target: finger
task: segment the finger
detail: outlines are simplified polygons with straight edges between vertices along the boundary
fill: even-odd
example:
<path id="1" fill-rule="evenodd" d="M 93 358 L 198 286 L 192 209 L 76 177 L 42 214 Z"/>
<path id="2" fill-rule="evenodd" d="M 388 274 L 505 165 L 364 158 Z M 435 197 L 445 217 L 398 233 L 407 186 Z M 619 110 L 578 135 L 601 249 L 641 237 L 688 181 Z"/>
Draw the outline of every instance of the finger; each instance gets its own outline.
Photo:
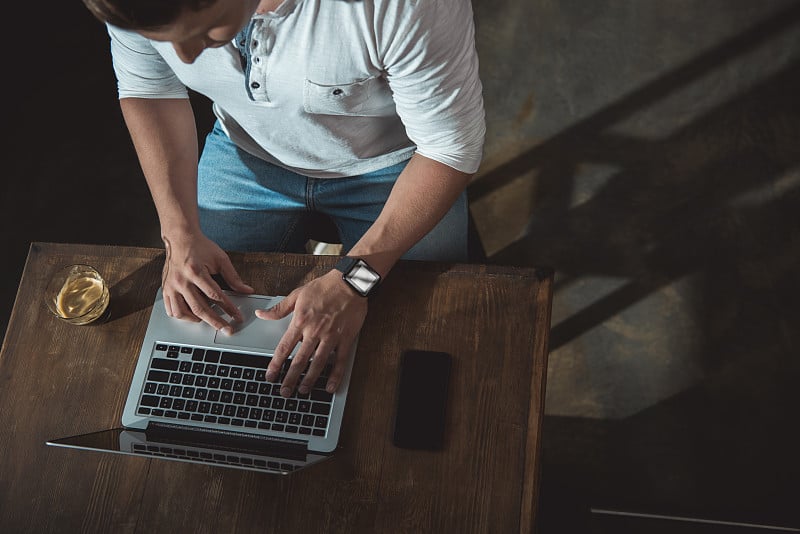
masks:
<path id="1" fill-rule="evenodd" d="M 298 389 L 299 393 L 306 394 L 313 388 L 318 378 L 329 361 L 333 361 L 334 356 L 334 346 L 333 342 L 323 341 L 318 345 L 305 376 L 302 381 Z"/>
<path id="2" fill-rule="evenodd" d="M 164 295 L 163 296 L 163 300 L 167 316 L 172 317 L 174 316 L 172 309 L 170 296 Z"/>
<path id="3" fill-rule="evenodd" d="M 223 320 L 221 316 L 212 309 L 205 295 L 200 293 L 199 289 L 194 290 L 190 289 L 182 296 L 194 316 L 205 322 L 214 328 L 228 335 L 233 334 L 233 329 L 228 323 Z"/>
<path id="4" fill-rule="evenodd" d="M 300 347 L 293 357 L 289 368 L 283 381 L 280 392 L 283 397 L 290 397 L 293 392 L 301 374 L 306 370 L 308 363 L 316 348 L 318 343 L 312 340 L 304 339 Z"/>
<path id="5" fill-rule="evenodd" d="M 228 257 L 226 257 L 221 267 L 221 274 L 232 290 L 241 293 L 253 293 L 254 289 L 250 286 L 244 283 Z"/>
<path id="6" fill-rule="evenodd" d="M 275 320 L 283 318 L 290 314 L 294 309 L 297 296 L 296 290 L 290 293 L 290 294 L 275 305 L 268 309 L 264 310 L 258 309 L 255 313 L 257 317 L 267 320 Z"/>
<path id="7" fill-rule="evenodd" d="M 235 322 L 242 322 L 243 318 L 241 312 L 207 271 L 195 282 L 199 290 L 207 297 L 218 304 L 222 310 L 230 316 Z"/>
<path id="8" fill-rule="evenodd" d="M 284 333 L 275 349 L 273 356 L 267 370 L 266 377 L 269 382 L 276 382 L 279 376 L 284 362 L 295 347 L 302 337 L 300 330 L 290 325 L 286 332 Z"/>
<path id="9" fill-rule="evenodd" d="M 181 294 L 176 292 L 174 295 L 165 297 L 170 299 L 170 308 L 172 313 L 172 317 L 184 320 L 197 320 L 198 318 L 192 314 L 190 307 L 186 304 L 185 300 Z"/>
<path id="10" fill-rule="evenodd" d="M 336 350 L 336 356 L 335 363 L 332 370 L 326 385 L 326 391 L 330 393 L 335 393 L 342 381 L 354 342 L 354 338 L 350 340 L 340 343 Z"/>

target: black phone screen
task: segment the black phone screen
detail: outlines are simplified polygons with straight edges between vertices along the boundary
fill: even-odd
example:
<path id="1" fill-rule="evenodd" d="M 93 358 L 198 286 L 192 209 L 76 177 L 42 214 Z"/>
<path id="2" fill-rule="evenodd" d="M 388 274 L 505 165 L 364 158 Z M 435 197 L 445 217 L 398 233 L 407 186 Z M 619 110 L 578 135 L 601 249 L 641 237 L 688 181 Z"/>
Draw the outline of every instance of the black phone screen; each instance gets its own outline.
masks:
<path id="1" fill-rule="evenodd" d="M 394 424 L 393 443 L 400 448 L 435 450 L 442 449 L 444 438 L 447 392 L 451 365 L 451 356 L 443 352 L 416 350 L 406 350 L 401 355 Z"/>

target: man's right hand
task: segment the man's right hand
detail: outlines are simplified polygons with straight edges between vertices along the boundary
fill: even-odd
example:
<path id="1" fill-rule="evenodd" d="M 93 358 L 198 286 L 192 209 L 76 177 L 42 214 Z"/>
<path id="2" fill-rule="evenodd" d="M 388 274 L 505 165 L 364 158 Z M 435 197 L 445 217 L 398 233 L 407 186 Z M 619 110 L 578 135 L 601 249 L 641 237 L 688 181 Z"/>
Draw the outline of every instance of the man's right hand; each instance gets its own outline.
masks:
<path id="1" fill-rule="evenodd" d="M 230 335 L 233 331 L 233 324 L 225 321 L 211 306 L 216 304 L 236 322 L 242 322 L 241 313 L 211 276 L 217 274 L 221 275 L 233 291 L 246 294 L 253 293 L 253 288 L 243 282 L 231 262 L 227 254 L 217 245 L 202 234 L 197 234 L 178 238 L 164 238 L 166 253 L 166 259 L 162 276 L 162 290 L 166 312 L 169 316 L 195 322 L 204 321 L 216 329 Z"/>

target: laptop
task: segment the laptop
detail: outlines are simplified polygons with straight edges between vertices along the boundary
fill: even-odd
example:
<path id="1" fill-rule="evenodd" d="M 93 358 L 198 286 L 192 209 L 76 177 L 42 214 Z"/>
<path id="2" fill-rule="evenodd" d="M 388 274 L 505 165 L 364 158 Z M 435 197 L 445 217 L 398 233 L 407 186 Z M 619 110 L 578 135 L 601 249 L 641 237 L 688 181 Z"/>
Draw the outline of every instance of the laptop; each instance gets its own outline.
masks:
<path id="1" fill-rule="evenodd" d="M 160 287 L 156 295 L 119 427 L 81 435 L 49 440 L 46 445 L 212 465 L 271 473 L 288 474 L 329 458 L 337 448 L 357 342 L 353 344 L 339 388 L 334 394 L 326 393 L 325 387 L 332 364 L 327 365 L 309 393 L 300 395 L 296 390 L 289 399 L 279 396 L 280 385 L 297 347 L 284 364 L 278 379 L 273 383 L 266 381 L 266 369 L 277 345 L 291 320 L 291 315 L 275 322 L 255 318 L 254 310 L 270 308 L 285 297 L 226 293 L 241 311 L 244 319 L 231 336 L 220 333 L 206 323 L 195 323 L 168 317 Z M 229 316 L 217 307 L 217 312 L 229 321 Z"/>

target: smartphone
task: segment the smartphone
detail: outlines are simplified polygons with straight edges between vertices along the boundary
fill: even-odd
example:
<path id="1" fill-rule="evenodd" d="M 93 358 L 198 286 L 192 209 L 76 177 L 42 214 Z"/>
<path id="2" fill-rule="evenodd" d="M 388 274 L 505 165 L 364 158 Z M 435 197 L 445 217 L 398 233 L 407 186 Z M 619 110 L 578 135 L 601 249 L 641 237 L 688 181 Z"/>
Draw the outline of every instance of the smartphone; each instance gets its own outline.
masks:
<path id="1" fill-rule="evenodd" d="M 393 430 L 393 445 L 403 448 L 427 450 L 438 450 L 443 448 L 449 379 L 452 359 L 450 354 L 443 352 L 420 350 L 404 350 L 401 355 Z"/>

